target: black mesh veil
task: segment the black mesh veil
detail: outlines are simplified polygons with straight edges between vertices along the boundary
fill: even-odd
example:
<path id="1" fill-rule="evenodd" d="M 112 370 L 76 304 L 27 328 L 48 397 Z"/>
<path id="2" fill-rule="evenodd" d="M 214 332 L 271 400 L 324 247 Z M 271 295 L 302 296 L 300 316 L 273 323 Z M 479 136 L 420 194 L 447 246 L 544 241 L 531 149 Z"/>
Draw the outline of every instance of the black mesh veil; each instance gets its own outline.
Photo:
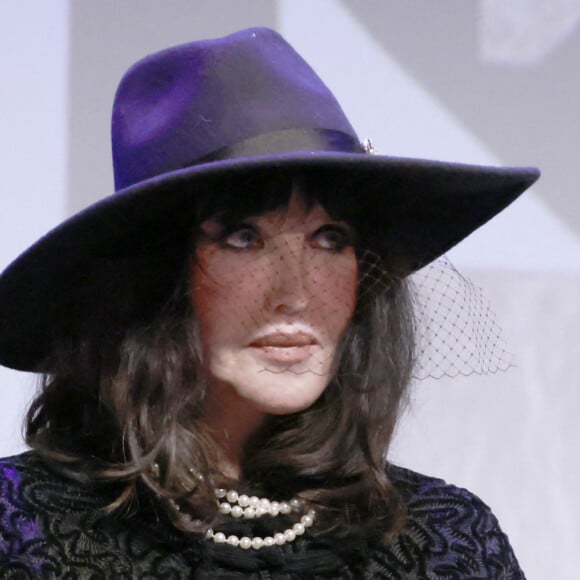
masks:
<path id="1" fill-rule="evenodd" d="M 489 300 L 482 289 L 475 284 L 455 267 L 447 256 L 442 256 L 408 277 L 407 282 L 410 293 L 414 323 L 416 347 L 415 364 L 413 374 L 415 379 L 467 376 L 473 374 L 482 375 L 508 370 L 513 364 L 514 355 L 509 351 Z M 360 286 L 359 300 L 364 300 L 366 295 L 386 290 L 392 282 L 391 275 L 382 264 L 381 257 L 367 249 L 359 260 L 365 281 Z"/>
<path id="2" fill-rule="evenodd" d="M 483 290 L 458 271 L 445 255 L 428 265 L 412 276 L 411 283 L 416 321 L 416 328 L 419 354 L 414 374 L 419 380 L 428 377 L 436 378 L 475 374 L 481 375 L 506 370 L 513 364 L 513 355 L 508 349 L 490 303 Z"/>

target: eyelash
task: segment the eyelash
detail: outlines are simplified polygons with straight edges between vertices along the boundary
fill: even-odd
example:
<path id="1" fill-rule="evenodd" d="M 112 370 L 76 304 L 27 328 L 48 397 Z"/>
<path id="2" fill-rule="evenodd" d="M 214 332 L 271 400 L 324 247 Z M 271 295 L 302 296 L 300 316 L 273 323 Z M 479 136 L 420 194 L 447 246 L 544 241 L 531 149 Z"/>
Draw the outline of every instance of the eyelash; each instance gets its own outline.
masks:
<path id="1" fill-rule="evenodd" d="M 264 243 L 258 231 L 253 225 L 243 223 L 225 227 L 219 238 L 220 247 L 236 251 L 243 251 L 249 249 L 260 249 Z M 334 240 L 331 239 L 330 247 L 326 247 L 321 243 L 318 248 L 334 253 L 341 253 L 345 248 L 354 244 L 353 235 L 349 228 L 333 224 L 328 224 L 320 227 L 313 233 L 310 239 L 315 240 L 319 238 L 324 234 L 330 234 L 334 236 Z M 251 233 L 253 237 L 249 242 L 240 244 L 232 243 L 234 236 L 245 233 Z"/>
<path id="2" fill-rule="evenodd" d="M 243 250 L 248 249 L 248 246 L 238 246 L 231 243 L 231 239 L 234 235 L 246 232 L 250 232 L 254 235 L 256 240 L 260 240 L 260 246 L 263 244 L 256 228 L 249 224 L 236 224 L 236 225 L 224 227 L 219 239 L 219 243 L 222 248 L 242 251 Z"/>
<path id="3" fill-rule="evenodd" d="M 354 245 L 353 235 L 350 229 L 339 225 L 332 225 L 328 224 L 318 229 L 313 236 L 313 238 L 319 237 L 322 234 L 326 234 L 330 233 L 334 238 L 334 242 L 331 243 L 332 247 L 322 248 L 335 253 L 339 253 L 347 247 Z"/>

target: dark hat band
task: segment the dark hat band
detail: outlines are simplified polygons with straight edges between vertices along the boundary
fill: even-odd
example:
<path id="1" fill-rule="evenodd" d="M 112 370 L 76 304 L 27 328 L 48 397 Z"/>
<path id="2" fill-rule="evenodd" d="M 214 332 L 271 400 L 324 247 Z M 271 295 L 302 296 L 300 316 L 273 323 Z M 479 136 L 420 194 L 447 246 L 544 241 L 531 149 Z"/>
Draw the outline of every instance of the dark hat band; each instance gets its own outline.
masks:
<path id="1" fill-rule="evenodd" d="M 361 144 L 355 137 L 341 131 L 326 129 L 290 129 L 271 132 L 259 135 L 219 149 L 203 157 L 194 163 L 205 163 L 209 162 L 266 155 L 272 156 L 278 154 L 302 151 L 318 151 L 353 153 L 364 153 L 365 151 Z"/>

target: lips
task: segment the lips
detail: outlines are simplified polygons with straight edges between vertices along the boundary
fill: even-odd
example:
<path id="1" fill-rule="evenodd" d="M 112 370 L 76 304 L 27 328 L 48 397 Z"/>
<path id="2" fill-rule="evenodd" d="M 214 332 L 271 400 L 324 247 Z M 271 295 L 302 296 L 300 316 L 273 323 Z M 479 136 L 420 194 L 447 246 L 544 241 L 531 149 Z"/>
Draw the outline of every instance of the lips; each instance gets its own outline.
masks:
<path id="1" fill-rule="evenodd" d="M 273 333 L 259 338 L 251 343 L 251 346 L 259 348 L 268 347 L 292 348 L 293 347 L 304 347 L 317 344 L 316 338 L 306 333 L 299 332 L 297 333 Z"/>
<path id="2" fill-rule="evenodd" d="M 294 332 L 290 333 L 280 332 L 275 332 L 260 337 L 253 341 L 250 346 L 258 351 L 260 355 L 268 360 L 288 364 L 292 364 L 304 361 L 311 356 L 313 352 L 319 345 L 318 341 L 310 334 L 302 332 Z"/>

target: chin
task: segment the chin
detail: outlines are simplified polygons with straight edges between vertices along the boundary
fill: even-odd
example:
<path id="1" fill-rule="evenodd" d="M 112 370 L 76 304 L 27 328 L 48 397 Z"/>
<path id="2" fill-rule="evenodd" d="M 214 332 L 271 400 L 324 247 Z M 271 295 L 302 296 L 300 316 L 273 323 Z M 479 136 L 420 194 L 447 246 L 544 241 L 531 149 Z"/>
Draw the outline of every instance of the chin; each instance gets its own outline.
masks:
<path id="1" fill-rule="evenodd" d="M 265 414 L 280 416 L 295 414 L 305 410 L 312 406 L 316 402 L 317 398 L 306 402 L 297 403 L 293 404 L 289 404 L 285 402 L 281 404 L 268 404 L 263 406 L 260 410 Z"/>
<path id="2" fill-rule="evenodd" d="M 263 371 L 259 381 L 252 382 L 251 388 L 238 393 L 245 399 L 247 404 L 254 405 L 261 413 L 276 415 L 287 415 L 300 412 L 312 406 L 322 394 L 328 384 L 328 377 L 305 373 L 297 375 L 289 371 L 273 375 L 267 371 Z"/>

